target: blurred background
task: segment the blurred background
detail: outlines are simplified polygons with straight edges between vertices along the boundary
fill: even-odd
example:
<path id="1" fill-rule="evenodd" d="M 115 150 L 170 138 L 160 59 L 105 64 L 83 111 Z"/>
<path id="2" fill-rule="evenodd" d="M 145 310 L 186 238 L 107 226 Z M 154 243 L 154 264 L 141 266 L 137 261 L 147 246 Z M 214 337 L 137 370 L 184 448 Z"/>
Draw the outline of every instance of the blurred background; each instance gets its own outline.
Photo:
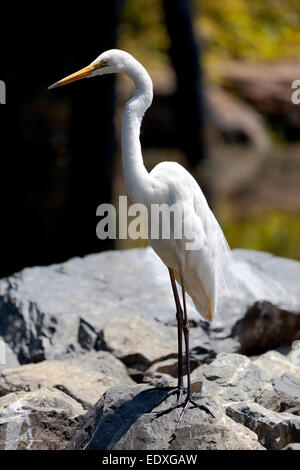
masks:
<path id="1" fill-rule="evenodd" d="M 49 7 L 3 5 L 1 39 L 1 80 L 5 81 L 7 89 L 7 105 L 0 106 L 1 132 L 1 186 L 0 276 L 8 275 L 27 266 L 40 265 L 63 261 L 73 256 L 110 249 L 145 245 L 145 241 L 101 241 L 96 238 L 96 208 L 103 202 L 118 202 L 118 196 L 125 194 L 120 155 L 120 131 L 122 111 L 133 90 L 133 84 L 125 77 L 106 76 L 78 82 L 51 92 L 47 91 L 48 85 L 90 63 L 103 51 L 116 47 L 130 52 L 146 67 L 154 82 L 154 100 L 144 119 L 141 138 L 145 163 L 149 170 L 160 161 L 171 160 L 181 162 L 197 179 L 218 219 L 231 246 L 263 250 L 300 260 L 300 106 L 292 103 L 292 82 L 300 78 L 300 2 L 296 0 L 169 0 L 111 0 L 104 2 L 68 6 L 54 3 Z"/>

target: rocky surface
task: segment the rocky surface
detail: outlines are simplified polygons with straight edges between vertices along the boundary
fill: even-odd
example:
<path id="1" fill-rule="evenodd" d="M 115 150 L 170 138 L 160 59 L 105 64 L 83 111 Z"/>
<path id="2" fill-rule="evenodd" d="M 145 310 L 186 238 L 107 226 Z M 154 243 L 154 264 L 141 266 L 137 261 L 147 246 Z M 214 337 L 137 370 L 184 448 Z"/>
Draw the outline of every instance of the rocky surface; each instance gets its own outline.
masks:
<path id="1" fill-rule="evenodd" d="M 5 395 L 11 392 L 24 391 L 32 391 L 46 387 L 55 387 L 62 390 L 87 408 L 95 403 L 107 388 L 121 384 L 126 384 L 131 385 L 134 383 L 129 377 L 123 363 L 109 353 L 104 351 L 78 355 L 76 358 L 70 358 L 62 360 L 44 361 L 37 364 L 29 364 L 13 369 L 4 369 L 0 375 L 0 396 Z"/>
<path id="2" fill-rule="evenodd" d="M 214 419 L 205 411 L 191 407 L 186 414 L 178 430 L 174 432 L 180 408 L 157 418 L 147 412 L 153 409 L 164 409 L 174 402 L 175 396 L 169 397 L 166 402 L 158 405 L 166 390 L 149 384 L 135 385 L 126 373 L 125 366 L 108 352 L 100 351 L 82 354 L 75 358 L 24 365 L 18 368 L 3 371 L 0 378 L 1 394 L 5 394 L 0 400 L 0 436 L 2 440 L 2 448 L 62 448 L 69 440 L 68 449 L 132 449 L 280 449 L 289 444 L 300 441 L 299 430 L 300 419 L 296 409 L 299 390 L 292 396 L 290 388 L 288 399 L 285 392 L 265 370 L 245 356 L 231 353 L 219 353 L 212 362 L 196 367 L 192 373 L 192 390 L 196 395 L 197 401 L 210 409 Z M 147 372 L 159 372 L 164 380 L 163 386 L 176 386 L 175 357 L 148 366 Z M 39 414 L 31 416 L 36 401 Z M 109 388 L 112 383 L 119 383 L 123 386 Z M 55 401 L 57 397 L 63 401 L 63 405 Z M 12 439 L 15 431 L 17 438 Z M 43 428 L 46 422 L 47 432 Z"/>
<path id="3" fill-rule="evenodd" d="M 299 340 L 292 342 L 291 350 L 287 356 L 288 358 L 294 365 L 299 366 L 300 366 L 300 342 Z"/>
<path id="4" fill-rule="evenodd" d="M 273 387 L 276 392 L 279 396 L 281 405 L 281 412 L 286 410 L 292 413 L 296 414 L 300 416 L 300 379 L 292 375 L 288 374 L 283 375 L 272 380 Z"/>
<path id="5" fill-rule="evenodd" d="M 290 310 L 281 309 L 269 302 L 265 301 L 259 301 L 254 304 L 246 313 L 244 317 L 237 321 L 232 330 L 233 337 L 239 341 L 240 345 L 239 351 L 248 354 L 259 353 L 273 348 L 290 344 L 292 340 L 300 335 L 300 317 L 299 313 L 288 311 Z"/>
<path id="6" fill-rule="evenodd" d="M 17 356 L 20 363 L 37 362 L 47 359 L 54 359 L 72 351 L 90 350 L 100 348 L 104 338 L 108 349 L 116 350 L 114 343 L 118 322 L 125 324 L 127 316 L 140 316 L 151 323 L 151 332 L 155 329 L 158 336 L 163 329 L 163 325 L 174 325 L 175 315 L 174 304 L 167 270 L 151 248 L 99 253 L 81 258 L 74 258 L 62 264 L 45 267 L 28 268 L 0 282 L 0 334 Z M 254 342 L 261 348 L 267 350 L 281 345 L 283 321 L 285 326 L 285 342 L 291 342 L 295 337 L 300 320 L 300 295 L 298 284 L 300 273 L 300 262 L 276 257 L 266 253 L 247 250 L 233 250 L 234 260 L 232 274 L 238 282 L 232 282 L 222 292 L 216 318 L 209 331 L 209 340 L 213 343 L 207 348 L 208 340 L 206 335 L 198 336 L 203 323 L 189 298 L 188 305 L 189 317 L 197 328 L 191 332 L 191 341 L 196 335 L 199 347 L 220 351 L 224 346 L 227 352 L 244 352 L 255 349 Z M 155 361 L 164 358 L 170 351 L 166 344 L 161 344 L 161 357 L 155 356 Z M 273 306 L 266 307 L 261 301 L 270 302 Z M 273 314 L 276 321 L 265 322 Z M 150 356 L 141 360 L 146 362 L 154 360 Z M 129 349 L 124 354 L 131 354 Z M 248 311 L 246 322 L 244 317 Z"/>
<path id="7" fill-rule="evenodd" d="M 0 339 L 0 371 L 4 370 L 3 369 L 16 367 L 20 365 L 16 354 L 12 350 L 9 345 L 4 342 L 4 341 Z"/>
<path id="8" fill-rule="evenodd" d="M 114 319 L 106 324 L 103 329 L 102 341 L 100 347 L 104 348 L 110 351 L 127 365 L 140 365 L 145 366 L 168 357 L 176 355 L 177 347 L 177 327 L 168 327 L 162 324 L 158 326 L 155 320 L 145 318 L 137 314 L 133 315 L 129 315 Z"/>
<path id="9" fill-rule="evenodd" d="M 132 387 L 113 388 L 107 391 L 99 401 L 87 414 L 82 425 L 67 445 L 67 449 L 82 449 L 93 450 L 97 449 L 122 450 L 136 450 L 143 449 L 147 450 L 160 449 L 179 450 L 204 449 L 228 449 L 236 450 L 243 449 L 264 450 L 263 446 L 258 443 L 256 434 L 226 417 L 222 406 L 213 400 L 205 400 L 205 404 L 213 412 L 214 418 L 206 412 L 197 408 L 188 409 L 182 420 L 182 424 L 174 434 L 174 429 L 181 410 L 176 409 L 169 413 L 155 418 L 147 411 L 154 407 L 158 410 L 166 408 L 173 403 L 175 397 L 170 397 L 163 403 L 156 407 L 166 392 L 157 390 L 150 391 L 143 385 Z"/>
<path id="10" fill-rule="evenodd" d="M 223 412 L 235 422 L 255 432 L 262 447 L 268 449 L 281 449 L 290 443 L 300 441 L 300 418 L 289 410 L 282 413 L 281 397 L 273 387 L 270 377 L 265 371 L 248 358 L 242 355 L 221 353 L 209 364 L 205 364 L 195 369 L 192 374 L 192 389 L 201 403 L 209 407 L 215 418 L 200 410 L 191 407 L 177 433 L 173 434 L 180 410 L 175 410 L 154 420 L 146 411 L 152 409 L 164 394 L 163 390 L 147 388 L 143 385 L 131 388 L 109 389 L 102 398 L 86 415 L 82 425 L 74 435 L 67 448 L 72 449 L 138 449 L 176 449 L 234 449 L 259 448 L 254 445 L 250 434 L 246 436 L 231 423 L 224 421 Z M 162 362 L 160 366 L 165 365 L 165 369 L 158 369 L 166 379 L 174 367 L 173 360 L 169 359 Z M 166 409 L 176 397 L 171 397 L 155 409 Z M 228 424 L 234 432 L 229 438 L 227 434 Z M 169 385 L 176 386 L 176 379 L 169 380 Z M 154 364 L 149 369 L 157 371 Z"/>
<path id="11" fill-rule="evenodd" d="M 240 352 L 245 352 L 244 337 L 249 341 L 251 349 L 256 341 L 261 349 L 265 336 L 269 341 L 265 345 L 268 350 L 281 345 L 282 337 L 281 327 L 286 326 L 282 324 L 282 318 L 280 314 L 278 326 L 276 317 L 267 324 L 263 322 L 263 329 L 260 320 L 260 304 L 263 308 L 266 301 L 275 307 L 286 312 L 285 320 L 289 321 L 289 315 L 295 323 L 295 330 L 287 332 L 284 341 L 291 343 L 298 331 L 298 321 L 300 309 L 300 292 L 298 286 L 300 263 L 296 261 L 274 256 L 268 253 L 250 250 L 233 250 L 234 260 L 232 271 L 237 283 L 225 290 L 220 300 L 219 309 L 220 313 L 211 327 L 215 337 L 233 336 L 240 344 Z M 244 329 L 239 326 L 248 311 L 248 320 L 243 323 Z M 257 325 L 257 320 L 260 327 L 255 330 L 252 337 L 252 327 Z M 273 334 L 268 334 L 270 329 Z M 273 326 L 274 321 L 277 327 Z M 254 315 L 254 321 L 251 320 Z"/>
<path id="12" fill-rule="evenodd" d="M 242 424 L 250 429 L 257 434 L 259 441 L 266 449 L 272 450 L 280 450 L 289 443 L 294 442 L 300 442 L 300 417 L 287 413 L 277 413 L 271 410 L 269 410 L 255 403 L 246 403 L 233 404 L 226 407 L 226 413 L 235 421 Z"/>
<path id="13" fill-rule="evenodd" d="M 276 351 L 271 350 L 261 355 L 253 360 L 254 365 L 255 364 L 264 370 L 270 379 L 276 378 L 281 376 L 287 373 L 293 376 L 298 379 L 300 379 L 300 367 L 292 363 L 290 359 L 286 356 Z"/>
<path id="14" fill-rule="evenodd" d="M 211 326 L 202 320 L 188 298 L 190 323 L 190 349 L 193 392 L 212 409 L 214 419 L 201 409 L 190 407 L 178 431 L 173 436 L 179 409 L 155 419 L 146 411 L 157 404 L 164 393 L 162 389 L 143 392 L 157 386 L 175 386 L 177 381 L 177 331 L 173 298 L 167 271 L 151 249 L 104 253 L 73 259 L 63 264 L 40 268 L 29 268 L 0 282 L 0 360 L 0 447 L 7 449 L 43 449 L 82 448 L 91 440 L 88 448 L 119 449 L 281 449 L 299 442 L 300 396 L 300 294 L 299 289 L 300 263 L 263 253 L 245 250 L 234 250 L 231 279 L 222 290 L 217 316 Z M 5 360 L 3 354 L 3 341 L 5 341 Z"/>
<path id="15" fill-rule="evenodd" d="M 22 450 L 26 449 L 37 450 L 56 450 L 63 449 L 71 437 L 80 422 L 80 416 L 84 414 L 84 410 L 80 403 L 61 391 L 53 388 L 43 389 L 32 392 L 23 392 L 11 393 L 0 398 L 0 450 Z"/>
<path id="16" fill-rule="evenodd" d="M 267 408 L 275 410 L 279 408 L 279 403 L 278 398 L 267 375 L 264 370 L 257 366 L 248 357 L 237 354 L 232 354 L 220 353 L 217 357 L 211 364 L 201 366 L 193 371 L 191 377 L 193 383 L 196 384 L 202 382 L 202 391 L 205 396 L 212 396 L 219 400 L 225 406 L 230 403 L 239 402 L 247 400 L 256 402 L 263 405 Z"/>

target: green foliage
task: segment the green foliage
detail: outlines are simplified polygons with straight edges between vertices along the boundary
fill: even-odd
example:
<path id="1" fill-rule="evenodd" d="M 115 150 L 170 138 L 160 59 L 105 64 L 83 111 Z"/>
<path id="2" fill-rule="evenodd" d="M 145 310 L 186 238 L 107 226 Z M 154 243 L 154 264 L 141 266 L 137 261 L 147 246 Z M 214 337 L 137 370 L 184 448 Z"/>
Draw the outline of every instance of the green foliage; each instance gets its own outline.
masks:
<path id="1" fill-rule="evenodd" d="M 277 255 L 288 257 L 300 260 L 300 219 L 299 214 L 282 212 L 277 211 L 259 216 L 242 219 L 224 226 L 224 231 L 231 248 L 239 247 L 240 248 L 247 248 L 261 250 L 271 252 Z"/>
<path id="2" fill-rule="evenodd" d="M 227 0 L 223 2 L 216 0 L 202 0 L 198 2 L 197 29 L 200 33 L 203 40 L 206 63 L 209 68 L 213 67 L 214 62 L 223 59 L 236 59 L 256 61 L 272 61 L 299 57 L 300 49 L 300 2 L 295 0 Z"/>
<path id="3" fill-rule="evenodd" d="M 201 41 L 204 59 L 207 66 L 213 69 L 214 62 L 224 59 L 263 60 L 276 60 L 299 57 L 300 51 L 300 0 L 194 0 L 195 15 L 194 20 L 196 34 Z M 146 61 L 152 61 L 156 65 L 167 60 L 167 53 L 169 42 L 165 26 L 161 0 L 126 0 L 120 32 L 120 45 Z"/>
<path id="4" fill-rule="evenodd" d="M 120 35 L 119 43 L 121 48 L 131 53 L 146 66 L 158 68 L 168 61 L 167 52 L 169 45 L 169 40 L 164 22 L 162 4 L 161 0 L 126 0 L 121 20 Z"/>

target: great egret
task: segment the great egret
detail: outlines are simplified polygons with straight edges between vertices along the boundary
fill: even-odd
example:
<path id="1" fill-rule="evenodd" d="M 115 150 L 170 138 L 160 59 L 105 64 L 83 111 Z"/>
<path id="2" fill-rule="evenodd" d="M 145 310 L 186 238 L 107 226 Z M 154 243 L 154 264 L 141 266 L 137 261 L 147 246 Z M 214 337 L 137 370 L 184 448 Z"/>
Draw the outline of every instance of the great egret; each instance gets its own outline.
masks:
<path id="1" fill-rule="evenodd" d="M 112 73 L 125 73 L 134 81 L 136 89 L 132 98 L 127 102 L 123 118 L 122 131 L 122 152 L 123 168 L 127 192 L 132 202 L 144 204 L 148 209 L 153 204 L 166 204 L 171 207 L 175 204 L 183 209 L 184 223 L 192 228 L 193 238 L 186 239 L 184 232 L 181 239 L 177 239 L 173 236 L 169 239 L 153 239 L 149 228 L 151 246 L 168 268 L 175 302 L 178 333 L 178 384 L 176 388 L 169 390 L 166 396 L 177 392 L 177 401 L 172 407 L 157 414 L 166 412 L 179 406 L 183 406 L 176 428 L 177 428 L 188 406 L 192 404 L 201 408 L 205 408 L 194 401 L 191 391 L 189 349 L 189 322 L 187 313 L 185 291 L 191 296 L 196 308 L 205 320 L 212 321 L 215 312 L 222 273 L 230 258 L 230 250 L 222 231 L 195 179 L 180 164 L 173 162 L 161 162 L 149 174 L 144 165 L 139 137 L 142 119 L 145 112 L 152 102 L 153 88 L 151 79 L 144 67 L 131 55 L 123 51 L 114 49 L 101 54 L 88 66 L 50 86 L 49 89 L 65 85 L 80 79 Z M 183 372 L 182 339 L 184 335 L 186 355 L 187 391 L 184 386 Z M 181 304 L 175 280 L 181 285 L 183 308 Z M 186 245 L 192 241 L 197 244 L 197 249 L 187 250 Z M 182 400 L 186 391 L 186 398 Z"/>

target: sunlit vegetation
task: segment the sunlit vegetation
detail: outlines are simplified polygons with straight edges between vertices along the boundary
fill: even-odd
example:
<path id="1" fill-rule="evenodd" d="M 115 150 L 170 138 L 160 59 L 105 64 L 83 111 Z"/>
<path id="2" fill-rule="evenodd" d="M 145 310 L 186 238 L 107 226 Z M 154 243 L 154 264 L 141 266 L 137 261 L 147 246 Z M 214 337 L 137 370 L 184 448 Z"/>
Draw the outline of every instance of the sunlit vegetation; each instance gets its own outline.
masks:
<path id="1" fill-rule="evenodd" d="M 256 61 L 269 61 L 294 58 L 300 58 L 300 0 L 228 0 L 224 1 L 216 0 L 194 0 L 195 17 L 194 21 L 196 34 L 202 45 L 202 54 L 209 73 L 213 75 L 215 62 L 227 59 L 238 59 Z M 164 23 L 164 18 L 161 0 L 127 0 L 120 31 L 120 46 L 132 52 L 146 63 L 151 61 L 153 68 L 168 62 L 167 53 L 169 42 Z"/>
<path id="2" fill-rule="evenodd" d="M 298 259 L 300 260 L 300 213 L 292 213 L 275 211 L 267 213 L 262 216 L 248 217 L 243 218 L 233 223 L 223 225 L 226 236 L 232 248 L 249 248 L 271 252 L 277 255 Z"/>

